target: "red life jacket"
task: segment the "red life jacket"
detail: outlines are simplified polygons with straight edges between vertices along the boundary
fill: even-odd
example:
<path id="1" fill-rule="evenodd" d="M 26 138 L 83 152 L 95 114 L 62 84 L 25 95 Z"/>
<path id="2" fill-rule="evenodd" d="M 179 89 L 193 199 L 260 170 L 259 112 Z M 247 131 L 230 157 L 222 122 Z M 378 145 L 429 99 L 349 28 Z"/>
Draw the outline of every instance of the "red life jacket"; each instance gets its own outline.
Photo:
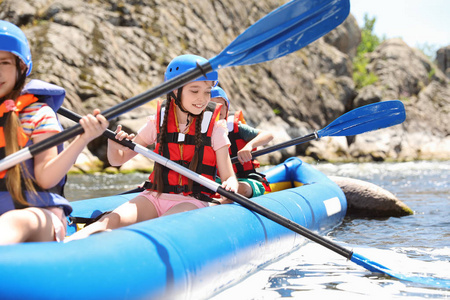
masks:
<path id="1" fill-rule="evenodd" d="M 197 117 L 192 121 L 186 134 L 184 134 L 179 131 L 174 102 L 171 100 L 170 105 L 167 123 L 166 142 L 163 146 L 163 156 L 185 167 L 189 167 L 191 161 L 195 152 L 195 132 Z M 198 164 L 195 172 L 213 181 L 216 174 L 216 155 L 211 145 L 211 138 L 214 125 L 219 119 L 221 105 L 217 105 L 213 102 L 209 102 L 203 114 L 203 118 L 201 128 L 203 144 L 198 151 Z M 194 181 L 192 191 L 188 187 L 188 178 L 168 168 L 163 167 L 163 173 L 164 193 L 173 193 L 193 196 L 205 201 L 209 201 L 201 195 L 211 196 L 213 192 Z M 167 102 L 167 101 L 159 102 L 156 116 L 158 141 L 160 134 Z M 159 141 L 156 145 L 154 152 L 159 153 L 160 146 Z M 149 177 L 149 182 L 154 182 L 152 173 Z M 148 189 L 155 190 L 148 185 L 144 185 Z"/>
<path id="2" fill-rule="evenodd" d="M 238 152 L 244 147 L 247 143 L 242 137 L 239 132 L 239 122 L 242 124 L 246 124 L 242 111 L 236 111 L 234 116 L 229 116 L 227 122 L 228 132 L 228 136 L 230 140 L 231 144 L 229 148 L 229 153 L 231 158 L 236 157 Z M 260 168 L 260 164 L 255 158 L 243 164 L 239 162 L 233 164 L 233 169 L 236 174 L 237 178 L 249 178 L 257 180 L 261 182 L 267 192 L 271 192 L 270 186 L 268 182 L 265 178 L 265 175 L 256 171 L 256 168 Z M 255 147 L 252 151 L 256 151 Z"/>
<path id="3" fill-rule="evenodd" d="M 242 111 L 237 111 L 233 116 L 229 116 L 227 121 L 228 129 L 229 133 L 228 134 L 231 144 L 229 151 L 230 157 L 236 157 L 238 152 L 244 147 L 247 143 L 242 137 L 239 132 L 239 123 L 246 124 Z M 255 169 L 260 167 L 260 163 L 255 159 L 250 160 L 242 165 L 240 162 L 233 164 L 234 173 L 235 171 L 237 178 L 247 178 L 249 173 L 256 173 Z M 256 151 L 255 147 L 252 151 Z"/>

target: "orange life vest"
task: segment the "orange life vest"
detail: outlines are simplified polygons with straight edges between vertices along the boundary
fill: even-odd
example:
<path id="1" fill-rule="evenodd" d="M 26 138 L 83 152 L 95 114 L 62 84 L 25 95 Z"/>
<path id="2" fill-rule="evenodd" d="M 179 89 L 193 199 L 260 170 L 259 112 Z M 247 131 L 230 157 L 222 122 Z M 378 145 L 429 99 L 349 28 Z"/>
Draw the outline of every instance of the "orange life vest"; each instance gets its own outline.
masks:
<path id="1" fill-rule="evenodd" d="M 29 205 L 23 205 L 12 198 L 6 187 L 6 171 L 0 172 L 0 215 L 7 211 L 14 209 L 22 208 L 30 206 L 41 207 L 47 207 L 58 206 L 63 208 L 66 215 L 69 215 L 72 210 L 70 203 L 63 196 L 63 190 L 66 180 L 66 176 L 55 186 L 49 189 L 44 190 L 36 184 L 34 185 L 38 195 L 36 196 L 23 188 L 25 197 Z M 24 95 L 19 96 L 16 100 L 14 112 L 19 114 L 24 108 L 37 101 L 45 103 L 55 111 L 60 107 L 64 99 L 65 91 L 63 88 L 38 80 L 31 80 L 24 88 Z M 8 112 L 4 101 L 0 106 L 0 159 L 5 158 L 5 147 L 4 126 L 6 121 L 6 117 L 5 113 Z M 32 142 L 26 135 L 22 127 L 18 127 L 18 142 L 21 147 L 29 146 Z M 24 162 L 24 167 L 27 169 L 29 176 L 34 177 L 34 159 L 29 159 Z M 58 152 L 63 151 L 63 145 L 58 145 Z"/>
<path id="2" fill-rule="evenodd" d="M 8 111 L 5 106 L 5 101 L 0 106 L 0 157 L 5 158 L 5 146 L 4 127 L 6 120 L 6 116 L 4 116 Z M 17 114 L 29 105 L 39 100 L 38 98 L 31 94 L 26 94 L 18 97 L 16 101 L 16 108 L 15 113 Z M 28 138 L 21 127 L 18 127 L 18 141 L 20 147 L 25 147 L 28 141 Z M 7 170 L 5 170 L 0 172 L 0 178 L 2 179 L 5 177 Z"/>
<path id="3" fill-rule="evenodd" d="M 185 134 L 180 132 L 177 121 L 174 102 L 172 100 L 170 104 L 167 123 L 166 142 L 163 146 L 163 156 L 185 167 L 188 167 L 195 153 L 195 132 L 197 117 L 193 120 Z M 217 105 L 213 102 L 210 102 L 205 109 L 201 126 L 203 145 L 198 150 L 198 164 L 195 172 L 213 181 L 216 174 L 216 155 L 214 150 L 211 145 L 211 138 L 214 125 L 219 119 L 221 105 Z M 174 193 L 194 196 L 202 200 L 209 201 L 201 195 L 211 196 L 213 192 L 194 181 L 192 191 L 188 187 L 188 178 L 168 168 L 163 167 L 163 173 L 164 193 Z M 156 118 L 158 140 L 160 134 L 167 102 L 166 100 L 158 103 Z M 160 146 L 159 141 L 156 145 L 154 152 L 159 153 Z M 154 172 L 149 177 L 149 182 L 154 182 Z M 146 188 L 153 190 L 149 185 L 145 185 Z"/>

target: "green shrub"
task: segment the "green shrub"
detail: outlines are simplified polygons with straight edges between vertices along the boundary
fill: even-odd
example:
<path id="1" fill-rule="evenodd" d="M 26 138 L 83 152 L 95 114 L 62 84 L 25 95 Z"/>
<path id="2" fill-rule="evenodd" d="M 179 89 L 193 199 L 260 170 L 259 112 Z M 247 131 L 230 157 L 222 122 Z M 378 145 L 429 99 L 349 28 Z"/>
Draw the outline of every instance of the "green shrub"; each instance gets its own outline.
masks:
<path id="1" fill-rule="evenodd" d="M 367 86 L 372 84 L 378 81 L 378 77 L 372 72 L 368 72 L 367 67 L 367 65 L 369 61 L 367 58 L 363 57 L 359 57 L 357 60 L 355 57 L 353 64 L 353 79 L 355 83 L 356 88 L 359 89 L 365 86 Z"/>
<path id="2" fill-rule="evenodd" d="M 376 48 L 380 44 L 382 40 L 374 34 L 373 35 L 373 30 L 376 19 L 375 17 L 369 18 L 367 14 L 365 14 L 364 19 L 365 24 L 361 30 L 361 42 L 358 46 L 356 55 L 353 61 L 353 79 L 355 83 L 356 88 L 359 89 L 365 86 L 370 85 L 378 81 L 378 77 L 372 72 L 368 72 L 367 67 L 369 60 L 366 56 L 367 53 L 373 52 Z"/>

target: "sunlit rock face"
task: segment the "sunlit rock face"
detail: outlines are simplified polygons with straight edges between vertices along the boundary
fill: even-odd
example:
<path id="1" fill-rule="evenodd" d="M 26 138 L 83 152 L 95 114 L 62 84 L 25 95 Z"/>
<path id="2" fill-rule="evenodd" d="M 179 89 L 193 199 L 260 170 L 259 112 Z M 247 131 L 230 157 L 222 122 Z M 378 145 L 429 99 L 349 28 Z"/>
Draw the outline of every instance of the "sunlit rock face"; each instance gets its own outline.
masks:
<path id="1" fill-rule="evenodd" d="M 400 99 L 405 104 L 407 117 L 405 123 L 388 130 L 377 131 L 343 139 L 322 140 L 274 152 L 258 159 L 264 164 L 279 162 L 292 155 L 309 156 L 314 159 L 340 161 L 347 160 L 369 160 L 450 159 L 448 123 L 450 92 L 448 74 L 448 61 L 441 59 L 448 49 L 440 50 L 443 54 L 437 56 L 439 67 L 435 66 L 426 56 L 397 39 L 387 40 L 369 55 L 370 62 L 367 68 L 378 76 L 378 81 L 361 89 L 354 88 L 352 59 L 361 40 L 361 33 L 354 18 L 350 15 L 345 22 L 327 35 L 306 47 L 280 59 L 256 65 L 226 68 L 219 71 L 220 84 L 227 92 L 232 104 L 232 111 L 243 110 L 248 124 L 258 128 L 270 130 L 276 133 L 271 145 L 311 133 L 326 126 L 345 112 L 360 106 L 385 100 Z M 0 17 L 21 26 L 30 41 L 34 65 L 30 78 L 38 78 L 64 87 L 68 93 L 64 106 L 83 115 L 96 107 L 104 110 L 146 91 L 162 83 L 165 66 L 177 55 L 191 53 L 211 58 L 218 54 L 241 33 L 259 19 L 285 2 L 276 0 L 252 1 L 227 0 L 217 1 L 150 1 L 45 1 L 5 0 L 0 2 Z M 155 113 L 156 99 L 111 120 L 111 130 L 121 123 L 128 132 L 136 132 L 146 121 L 147 116 Z M 100 138 L 89 144 L 89 150 L 108 167 L 106 156 L 106 138 Z M 73 122 L 60 118 L 65 127 L 71 126 Z"/>

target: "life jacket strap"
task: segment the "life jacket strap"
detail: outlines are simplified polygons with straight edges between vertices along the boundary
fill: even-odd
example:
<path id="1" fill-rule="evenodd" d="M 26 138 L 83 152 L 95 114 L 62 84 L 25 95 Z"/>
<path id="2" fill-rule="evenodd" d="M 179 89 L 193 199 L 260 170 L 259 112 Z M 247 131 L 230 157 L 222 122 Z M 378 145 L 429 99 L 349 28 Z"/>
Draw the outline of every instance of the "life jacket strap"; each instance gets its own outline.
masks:
<path id="1" fill-rule="evenodd" d="M 182 143 L 188 145 L 196 145 L 195 140 L 195 136 L 191 135 L 187 135 L 177 132 L 174 132 L 170 133 L 166 133 L 165 141 L 168 143 Z M 203 135 L 202 134 L 202 138 L 203 144 L 210 145 L 211 143 L 211 137 Z M 159 140 L 159 136 L 160 134 L 157 135 L 157 140 Z"/>
<path id="2" fill-rule="evenodd" d="M 84 217 L 70 216 L 68 217 L 69 221 L 69 225 L 74 224 L 83 224 L 85 225 L 81 227 L 83 227 L 87 226 L 97 221 L 102 217 L 112 212 L 113 211 L 106 211 L 95 217 Z"/>
<path id="3" fill-rule="evenodd" d="M 255 171 L 256 172 L 249 173 L 247 177 L 247 178 L 259 181 L 262 183 L 266 191 L 267 192 L 271 192 L 270 184 L 269 183 L 266 178 L 266 175 Z"/>

